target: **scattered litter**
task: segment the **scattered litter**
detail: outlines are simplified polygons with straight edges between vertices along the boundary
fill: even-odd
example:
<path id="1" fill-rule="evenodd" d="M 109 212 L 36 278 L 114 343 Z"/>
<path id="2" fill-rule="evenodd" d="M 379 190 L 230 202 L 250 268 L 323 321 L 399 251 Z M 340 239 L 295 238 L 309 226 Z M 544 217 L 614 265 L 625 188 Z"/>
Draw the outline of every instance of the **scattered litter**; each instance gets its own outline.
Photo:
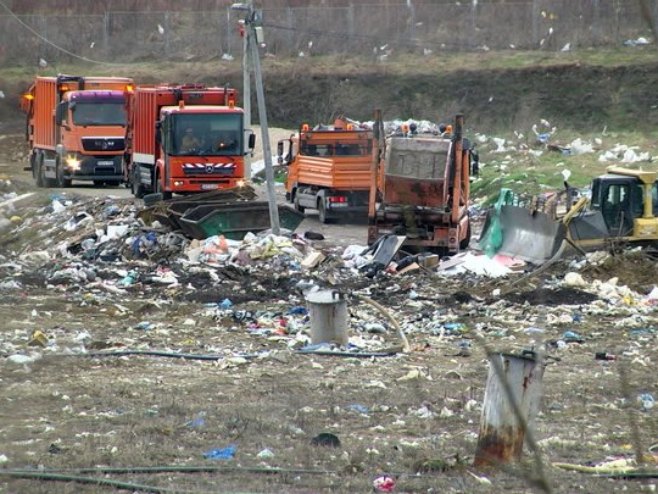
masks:
<path id="1" fill-rule="evenodd" d="M 265 448 L 258 453 L 257 456 L 260 459 L 270 459 L 274 457 L 275 456 L 273 451 L 268 448 Z"/>
<path id="2" fill-rule="evenodd" d="M 391 476 L 387 475 L 383 475 L 378 477 L 373 480 L 373 488 L 378 492 L 394 492 L 396 485 L 396 480 Z"/>
<path id="3" fill-rule="evenodd" d="M 642 410 L 647 411 L 653 408 L 655 404 L 655 401 L 653 396 L 649 393 L 644 393 L 638 396 L 638 402 L 640 402 Z"/>
<path id="4" fill-rule="evenodd" d="M 347 408 L 352 411 L 356 412 L 360 414 L 367 415 L 369 412 L 369 408 L 363 405 L 359 404 L 352 404 L 347 407 Z"/>
<path id="5" fill-rule="evenodd" d="M 321 433 L 311 439 L 311 444 L 315 446 L 322 446 L 326 447 L 339 448 L 341 445 L 340 439 L 334 434 L 330 433 Z"/>

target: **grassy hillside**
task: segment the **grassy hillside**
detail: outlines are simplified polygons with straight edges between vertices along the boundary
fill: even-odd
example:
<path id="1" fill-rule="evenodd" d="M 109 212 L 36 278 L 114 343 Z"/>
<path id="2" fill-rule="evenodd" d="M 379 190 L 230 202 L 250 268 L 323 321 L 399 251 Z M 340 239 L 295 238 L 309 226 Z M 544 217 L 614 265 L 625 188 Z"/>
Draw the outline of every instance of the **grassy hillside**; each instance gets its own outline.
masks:
<path id="1" fill-rule="evenodd" d="M 458 111 L 464 112 L 468 123 L 482 130 L 501 132 L 543 118 L 555 121 L 557 125 L 583 131 L 604 127 L 620 129 L 651 129 L 658 125 L 658 52 L 652 47 L 560 53 L 518 52 L 443 55 L 430 58 L 406 56 L 380 63 L 370 59 L 341 59 L 326 57 L 287 60 L 263 59 L 263 65 L 269 116 L 274 125 L 294 127 L 301 119 L 315 121 L 326 120 L 335 112 L 342 111 L 359 119 L 370 119 L 374 108 L 379 107 L 389 116 L 436 120 L 448 117 Z M 227 83 L 241 88 L 242 79 L 239 61 L 227 62 L 216 61 L 205 63 L 152 64 L 146 63 L 122 66 L 57 66 L 47 69 L 44 74 L 53 75 L 59 72 L 71 73 L 131 75 L 139 82 L 171 81 L 222 84 Z M 2 115 L 17 117 L 17 96 L 30 82 L 35 73 L 34 69 L 16 67 L 0 69 L 0 87 L 7 96 L 0 102 Z"/>

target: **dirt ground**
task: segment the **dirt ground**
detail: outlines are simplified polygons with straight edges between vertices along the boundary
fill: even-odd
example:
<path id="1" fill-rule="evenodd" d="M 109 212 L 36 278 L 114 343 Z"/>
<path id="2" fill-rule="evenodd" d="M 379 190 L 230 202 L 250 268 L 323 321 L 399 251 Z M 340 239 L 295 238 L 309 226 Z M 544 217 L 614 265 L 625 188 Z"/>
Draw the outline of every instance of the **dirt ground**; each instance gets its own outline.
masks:
<path id="1" fill-rule="evenodd" d="M 640 252 L 626 253 L 580 269 L 584 286 L 565 286 L 563 281 L 579 259 L 567 259 L 538 276 L 520 280 L 522 273 L 495 280 L 467 274 L 451 277 L 423 271 L 369 278 L 348 276 L 338 267 L 341 248 L 365 237 L 365 225 L 322 226 L 310 215 L 299 229 L 324 232 L 326 239 L 313 245 L 327 254 L 329 267 L 303 276 L 273 259 L 258 269 L 178 270 L 179 284 L 167 286 L 148 276 L 154 265 L 148 261 L 83 263 L 78 269 L 93 270 L 97 283 L 49 276 L 68 262 L 60 257 L 35 269 L 18 269 L 20 255 L 40 250 L 40 232 L 23 232 L 21 237 L 4 237 L 0 252 L 0 362 L 0 466 L 27 474 L 48 473 L 95 479 L 89 483 L 0 476 L 0 493 L 92 493 L 116 490 L 159 492 L 355 493 L 373 491 L 373 481 L 386 474 L 396 482 L 394 492 L 422 493 L 538 492 L 529 447 L 519 464 L 486 470 L 473 467 L 488 368 L 485 344 L 495 351 L 547 350 L 542 400 L 534 431 L 548 484 L 555 493 L 656 490 L 654 480 L 597 477 L 554 467 L 555 462 L 585 465 L 642 454 L 653 463 L 650 447 L 658 441 L 658 417 L 652 401 L 637 399 L 643 394 L 658 395 L 655 377 L 657 317 L 651 293 L 655 279 L 655 261 Z M 297 351 L 309 326 L 298 282 L 306 277 L 342 289 L 366 294 L 384 307 L 403 327 L 411 350 L 369 357 L 302 354 Z M 349 298 L 349 334 L 376 349 L 399 348 L 400 339 L 394 327 L 379 311 L 355 298 Z M 10 189 L 37 192 L 35 200 L 15 213 L 27 217 L 61 191 L 37 190 L 17 163 L 23 153 L 18 134 L 0 138 L 0 176 L 13 180 Z M 115 278 L 120 269 L 140 271 L 138 281 L 120 292 L 107 291 L 101 280 Z M 93 201 L 117 193 L 120 207 L 133 207 L 131 199 L 120 189 L 85 189 Z M 334 434 L 340 443 L 327 446 L 313 440 L 321 434 Z M 222 448 L 230 459 L 207 459 L 203 453 Z M 595 360 L 598 351 L 618 356 L 616 360 Z M 158 269 L 180 269 L 179 265 L 158 260 Z M 35 332 L 42 332 L 50 343 L 41 348 Z M 630 291 L 615 291 L 612 276 Z M 15 355 L 32 356 L 30 361 L 11 359 Z M 235 305 L 222 311 L 225 298 Z"/>

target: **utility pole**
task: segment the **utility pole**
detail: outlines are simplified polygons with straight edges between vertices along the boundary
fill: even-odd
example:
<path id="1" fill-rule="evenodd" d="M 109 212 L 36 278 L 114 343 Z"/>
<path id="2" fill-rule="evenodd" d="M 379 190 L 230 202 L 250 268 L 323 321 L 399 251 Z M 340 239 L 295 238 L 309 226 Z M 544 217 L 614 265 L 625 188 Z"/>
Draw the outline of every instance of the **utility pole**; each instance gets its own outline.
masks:
<path id="1" fill-rule="evenodd" d="M 242 90 L 243 96 L 244 122 L 244 128 L 251 128 L 251 87 L 250 79 L 251 71 L 249 51 L 249 34 L 250 30 L 243 25 L 241 30 L 243 45 L 243 57 L 242 61 L 243 75 L 243 86 Z M 250 182 L 251 178 L 251 155 L 247 154 L 244 158 L 244 163 L 245 175 Z M 245 3 L 250 12 L 252 9 L 252 0 L 246 0 Z"/>
<path id="2" fill-rule="evenodd" d="M 272 163 L 272 155 L 268 129 L 266 108 L 258 45 L 262 41 L 258 35 L 262 35 L 262 27 L 256 25 L 261 23 L 260 12 L 255 11 L 250 3 L 238 3 L 232 5 L 232 9 L 247 12 L 244 20 L 246 44 L 250 55 L 250 61 L 253 65 L 253 69 L 256 88 L 259 117 L 262 139 L 269 207 L 271 229 L 276 236 L 280 233 L 278 209 L 274 185 L 274 173 Z"/>

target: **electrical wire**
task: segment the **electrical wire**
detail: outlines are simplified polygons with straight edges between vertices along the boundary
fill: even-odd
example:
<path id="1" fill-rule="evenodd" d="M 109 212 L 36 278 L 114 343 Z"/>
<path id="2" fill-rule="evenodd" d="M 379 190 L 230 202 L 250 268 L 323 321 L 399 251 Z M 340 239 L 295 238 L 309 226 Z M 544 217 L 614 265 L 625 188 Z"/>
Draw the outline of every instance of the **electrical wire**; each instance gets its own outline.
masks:
<path id="1" fill-rule="evenodd" d="M 29 31 L 35 36 L 54 48 L 68 55 L 80 60 L 91 63 L 97 64 L 119 66 L 124 64 L 112 62 L 95 60 L 72 52 L 56 44 L 48 39 L 22 20 L 5 4 L 3 0 L 0 0 L 0 7 L 3 7 L 9 14 L 13 18 L 21 25 Z"/>
<path id="2" fill-rule="evenodd" d="M 175 489 L 152 486 L 101 478 L 79 476 L 45 472 L 27 471 L 0 470 L 0 476 L 40 480 L 46 480 L 70 482 L 76 482 L 85 484 L 104 485 L 126 490 L 168 494 L 169 493 L 175 493 L 192 492 L 190 491 L 182 491 L 179 489 Z"/>
<path id="3" fill-rule="evenodd" d="M 0 473 L 47 473 L 52 474 L 56 473 L 61 474 L 65 473 L 86 474 L 119 474 L 134 473 L 138 474 L 155 473 L 238 473 L 289 474 L 302 475 L 300 474 L 319 475 L 337 475 L 339 471 L 328 470 L 292 468 L 272 467 L 240 467 L 205 465 L 162 465 L 160 466 L 137 466 L 115 467 L 102 466 L 98 467 L 66 468 L 47 468 L 43 470 L 23 469 L 0 470 Z"/>

